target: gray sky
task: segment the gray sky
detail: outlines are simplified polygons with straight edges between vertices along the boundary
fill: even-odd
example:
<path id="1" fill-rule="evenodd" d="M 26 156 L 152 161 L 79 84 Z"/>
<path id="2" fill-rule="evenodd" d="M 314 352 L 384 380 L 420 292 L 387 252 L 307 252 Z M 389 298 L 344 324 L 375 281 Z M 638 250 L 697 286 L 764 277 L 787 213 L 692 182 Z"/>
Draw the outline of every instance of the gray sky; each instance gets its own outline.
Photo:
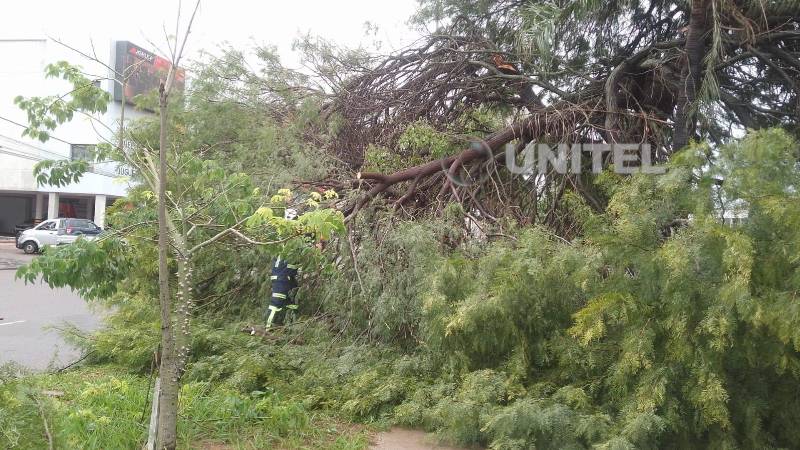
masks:
<path id="1" fill-rule="evenodd" d="M 412 42 L 417 35 L 407 27 L 406 22 L 416 7 L 416 0 L 352 0 L 334 1 L 312 0 L 257 1 L 235 0 L 203 0 L 187 48 L 187 57 L 194 58 L 200 49 L 214 50 L 220 42 L 228 42 L 239 49 L 265 43 L 277 46 L 282 56 L 290 66 L 298 62 L 291 52 L 291 43 L 298 35 L 309 32 L 350 47 L 362 45 L 368 46 L 377 39 L 383 42 L 385 49 L 399 48 Z M 3 13 L 0 19 L 0 38 L 36 38 L 48 36 L 57 37 L 80 49 L 90 48 L 90 37 L 99 45 L 113 40 L 129 40 L 149 49 L 146 38 L 160 45 L 165 42 L 163 26 L 173 35 L 178 0 L 12 0 L 3 3 Z M 364 23 L 369 21 L 379 27 L 378 36 L 366 36 Z M 183 18 L 187 19 L 194 0 L 183 0 Z"/>

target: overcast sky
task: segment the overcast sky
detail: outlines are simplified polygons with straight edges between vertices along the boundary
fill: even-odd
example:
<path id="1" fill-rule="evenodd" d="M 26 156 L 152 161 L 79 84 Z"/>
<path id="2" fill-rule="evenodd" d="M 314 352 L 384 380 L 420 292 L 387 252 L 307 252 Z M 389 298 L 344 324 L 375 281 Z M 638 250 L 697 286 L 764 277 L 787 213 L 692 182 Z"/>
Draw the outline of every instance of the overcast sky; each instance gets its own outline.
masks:
<path id="1" fill-rule="evenodd" d="M 418 36 L 405 24 L 416 8 L 416 0 L 349 0 L 335 1 L 313 0 L 256 1 L 236 0 L 202 0 L 187 48 L 187 57 L 194 58 L 200 49 L 213 50 L 220 43 L 227 42 L 239 48 L 245 48 L 264 43 L 277 46 L 283 58 L 292 66 L 298 60 L 291 55 L 291 43 L 299 35 L 309 32 L 350 47 L 369 45 L 377 39 L 384 43 L 384 49 L 399 48 L 412 42 Z M 173 35 L 178 0 L 133 0 L 129 1 L 107 0 L 14 0 L 3 2 L 3 13 L 0 19 L 0 38 L 38 38 L 48 36 L 61 38 L 73 46 L 84 49 L 89 47 L 90 37 L 105 48 L 110 40 L 129 40 L 148 49 L 146 38 L 161 45 L 165 42 L 163 26 Z M 365 22 L 377 25 L 379 30 L 378 36 L 365 36 Z M 187 19 L 194 0 L 183 0 L 183 18 Z"/>

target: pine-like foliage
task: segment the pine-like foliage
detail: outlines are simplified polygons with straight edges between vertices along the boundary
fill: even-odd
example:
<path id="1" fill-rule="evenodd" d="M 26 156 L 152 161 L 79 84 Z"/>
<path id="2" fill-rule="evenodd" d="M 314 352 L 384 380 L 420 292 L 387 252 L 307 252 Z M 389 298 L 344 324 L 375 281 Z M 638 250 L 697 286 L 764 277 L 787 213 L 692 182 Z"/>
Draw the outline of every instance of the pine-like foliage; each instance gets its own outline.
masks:
<path id="1" fill-rule="evenodd" d="M 496 448 L 790 448 L 798 446 L 800 367 L 799 301 L 800 277 L 800 176 L 798 145 L 781 130 L 754 132 L 738 142 L 714 151 L 697 144 L 674 158 L 665 176 L 638 175 L 624 180 L 607 175 L 603 181 L 612 199 L 607 213 L 586 218 L 584 237 L 566 244 L 541 229 L 523 230 L 515 243 L 492 246 L 481 258 L 447 257 L 437 271 L 423 310 L 424 350 L 438 360 L 443 378 L 399 407 L 398 420 L 441 430 L 462 441 L 487 443 Z M 734 207 L 748 211 L 748 219 L 740 226 L 725 225 L 719 215 Z"/>
<path id="2" fill-rule="evenodd" d="M 397 222 L 379 213 L 351 226 L 361 230 L 373 229 L 373 234 L 359 235 L 339 243 L 338 274 L 327 280 L 304 289 L 304 301 L 319 305 L 311 307 L 332 315 L 336 327 L 355 335 L 360 334 L 372 340 L 407 348 L 414 348 L 420 340 L 419 327 L 422 310 L 422 301 L 428 288 L 428 280 L 436 268 L 439 256 L 446 246 L 440 243 L 458 238 L 459 231 L 450 224 L 439 222 Z"/>
<path id="3" fill-rule="evenodd" d="M 800 174 L 798 146 L 784 131 L 759 131 L 720 149 L 696 145 L 673 157 L 667 174 L 623 177 L 605 173 L 596 180 L 611 200 L 607 211 L 598 215 L 575 200 L 583 234 L 568 243 L 540 226 L 516 230 L 512 239 L 476 244 L 462 228 L 461 208 L 446 208 L 446 217 L 404 223 L 380 213 L 362 218 L 339 243 L 335 274 L 306 279 L 301 299 L 304 318 L 276 340 L 263 341 L 239 332 L 240 321 L 260 315 L 260 303 L 267 294 L 265 255 L 254 249 L 200 255 L 198 290 L 202 296 L 194 326 L 187 380 L 273 401 L 303 411 L 328 410 L 353 421 L 387 420 L 436 431 L 450 440 L 501 449 L 796 448 L 800 439 L 800 359 L 800 306 Z M 141 249 L 107 257 L 130 268 L 128 284 L 108 300 L 116 307 L 107 328 L 84 343 L 93 351 L 88 361 L 120 364 L 147 373 L 159 331 L 145 280 L 152 278 L 152 250 Z M 720 215 L 733 209 L 747 211 L 747 221 L 735 226 L 725 224 Z"/>

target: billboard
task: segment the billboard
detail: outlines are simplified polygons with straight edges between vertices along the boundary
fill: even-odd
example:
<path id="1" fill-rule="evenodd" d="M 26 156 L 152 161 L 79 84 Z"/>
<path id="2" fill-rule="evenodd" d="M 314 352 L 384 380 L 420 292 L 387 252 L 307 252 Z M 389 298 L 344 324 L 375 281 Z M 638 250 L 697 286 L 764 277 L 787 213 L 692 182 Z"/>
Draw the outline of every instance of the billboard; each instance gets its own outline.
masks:
<path id="1" fill-rule="evenodd" d="M 156 55 L 128 41 L 117 41 L 115 47 L 114 69 L 117 73 L 124 74 L 127 79 L 124 95 L 128 103 L 132 103 L 131 99 L 137 95 L 145 94 L 158 89 L 161 80 L 166 78 L 171 63 L 166 59 Z M 179 68 L 175 73 L 174 89 L 182 91 L 185 84 L 185 71 Z M 114 82 L 114 101 L 122 101 L 123 97 L 122 85 Z"/>

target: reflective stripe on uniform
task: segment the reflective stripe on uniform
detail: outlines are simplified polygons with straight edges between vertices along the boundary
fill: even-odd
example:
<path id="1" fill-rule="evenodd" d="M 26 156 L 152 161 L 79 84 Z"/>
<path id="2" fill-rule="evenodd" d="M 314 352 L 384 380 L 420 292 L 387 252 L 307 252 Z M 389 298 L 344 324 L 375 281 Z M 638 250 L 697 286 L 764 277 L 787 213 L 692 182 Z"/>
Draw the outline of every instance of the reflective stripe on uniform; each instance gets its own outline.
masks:
<path id="1" fill-rule="evenodd" d="M 287 308 L 292 310 L 296 310 L 298 309 L 298 305 L 296 304 L 290 304 L 286 306 Z"/>
<path id="2" fill-rule="evenodd" d="M 279 277 L 277 275 L 273 275 L 269 278 L 272 280 L 277 280 Z"/>
<path id="3" fill-rule="evenodd" d="M 272 293 L 272 297 L 284 299 L 288 298 L 287 297 L 287 295 L 282 293 Z"/>
<path id="4" fill-rule="evenodd" d="M 275 305 L 269 305 L 268 309 L 269 311 L 269 315 L 267 321 L 266 328 L 270 328 L 274 320 L 276 313 L 281 311 L 283 309 L 282 308 L 274 306 Z"/>
<path id="5" fill-rule="evenodd" d="M 296 265 L 287 264 L 287 268 L 292 269 L 299 269 L 299 267 L 300 266 Z"/>

